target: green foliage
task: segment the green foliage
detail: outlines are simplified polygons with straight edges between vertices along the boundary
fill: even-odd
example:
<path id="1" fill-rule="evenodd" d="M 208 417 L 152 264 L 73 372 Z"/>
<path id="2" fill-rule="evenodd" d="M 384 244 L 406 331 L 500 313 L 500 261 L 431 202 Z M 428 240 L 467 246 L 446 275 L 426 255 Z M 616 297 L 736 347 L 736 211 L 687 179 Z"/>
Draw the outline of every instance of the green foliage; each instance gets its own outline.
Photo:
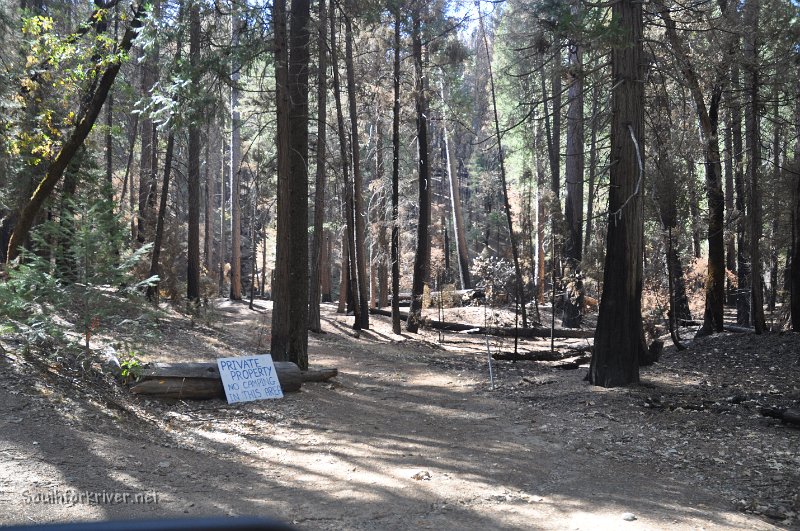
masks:
<path id="1" fill-rule="evenodd" d="M 134 269 L 147 255 L 151 246 L 144 246 L 132 252 L 122 252 L 125 228 L 120 216 L 113 213 L 110 200 L 86 194 L 79 199 L 64 199 L 60 218 L 45 222 L 32 232 L 33 245 L 30 250 L 24 250 L 19 265 L 9 269 L 7 281 L 0 283 L 0 297 L 5 302 L 0 308 L 0 316 L 7 318 L 16 331 L 22 334 L 28 342 L 37 345 L 59 343 L 68 338 L 83 339 L 87 348 L 92 335 L 105 326 L 109 316 L 118 312 L 118 307 L 127 299 L 139 297 L 142 288 L 154 282 L 155 278 L 137 280 Z"/>
<path id="2" fill-rule="evenodd" d="M 131 351 L 122 355 L 120 360 L 121 376 L 126 382 L 132 381 L 137 381 L 141 376 L 143 367 L 136 351 Z"/>

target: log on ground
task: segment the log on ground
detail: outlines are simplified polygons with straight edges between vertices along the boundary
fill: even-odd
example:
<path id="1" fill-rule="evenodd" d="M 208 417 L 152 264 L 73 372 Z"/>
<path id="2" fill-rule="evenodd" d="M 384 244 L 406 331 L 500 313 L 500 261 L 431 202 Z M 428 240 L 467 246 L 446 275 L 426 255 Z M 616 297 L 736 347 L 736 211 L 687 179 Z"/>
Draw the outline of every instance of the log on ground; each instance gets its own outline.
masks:
<path id="1" fill-rule="evenodd" d="M 187 362 L 189 363 L 155 364 L 143 368 L 139 376 L 139 381 L 131 388 L 131 392 L 138 394 L 154 395 L 166 398 L 221 398 L 225 396 L 218 368 L 216 362 Z M 276 361 L 274 364 L 279 382 L 284 393 L 299 391 L 303 381 L 321 381 L 335 376 L 334 369 L 329 369 L 325 371 L 308 371 L 305 376 L 295 363 Z"/>
<path id="2" fill-rule="evenodd" d="M 496 352 L 492 354 L 492 358 L 496 360 L 523 361 L 559 361 L 570 358 L 579 356 L 592 350 L 588 349 L 581 349 L 565 351 L 552 351 L 548 350 L 544 351 L 522 352 L 512 353 L 514 352 Z"/>
<path id="3" fill-rule="evenodd" d="M 550 337 L 551 329 L 538 327 L 528 328 L 502 327 L 483 327 L 470 324 L 431 320 L 425 320 L 422 326 L 439 330 L 472 334 L 505 337 L 533 338 L 540 337 Z M 594 338 L 594 330 L 554 329 L 553 336 L 557 338 Z M 391 311 L 374 308 L 370 308 L 371 314 L 391 317 Z M 408 316 L 407 312 L 400 312 L 400 320 L 406 321 Z"/>

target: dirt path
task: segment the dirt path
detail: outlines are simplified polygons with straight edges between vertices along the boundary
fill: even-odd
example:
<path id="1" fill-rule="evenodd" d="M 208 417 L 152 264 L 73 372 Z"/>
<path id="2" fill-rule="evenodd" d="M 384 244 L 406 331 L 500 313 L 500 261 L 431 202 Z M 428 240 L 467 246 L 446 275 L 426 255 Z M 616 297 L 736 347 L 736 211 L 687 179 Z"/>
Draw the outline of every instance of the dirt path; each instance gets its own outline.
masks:
<path id="1" fill-rule="evenodd" d="M 632 390 L 594 390 L 580 381 L 585 371 L 528 370 L 512 364 L 497 366 L 497 389 L 489 388 L 484 354 L 464 350 L 457 336 L 441 347 L 436 333 L 424 333 L 420 339 L 392 335 L 387 319 L 376 320 L 374 330 L 354 338 L 345 318 L 324 309 L 324 334 L 310 338 L 312 365 L 338 367 L 341 375 L 331 384 L 311 384 L 281 400 L 230 406 L 221 401 L 167 403 L 77 392 L 44 377 L 34 386 L 23 375 L 37 371 L 12 353 L 0 357 L 0 524 L 88 519 L 207 515 L 259 515 L 276 517 L 304 529 L 763 529 L 792 527 L 792 515 L 776 514 L 771 522 L 735 509 L 736 488 L 726 492 L 721 485 L 734 480 L 736 455 L 725 455 L 726 466 L 694 468 L 691 464 L 712 450 L 708 444 L 677 433 L 660 434 Z M 161 348 L 146 354 L 153 359 L 208 359 L 268 345 L 268 313 L 226 303 L 217 310 L 227 323 L 223 330 L 165 322 Z M 782 429 L 769 445 L 786 453 L 780 481 L 762 476 L 758 481 L 797 482 L 797 471 L 786 468 L 797 455 L 797 431 Z M 146 493 L 158 503 L 67 503 L 69 494 L 84 493 Z M 716 434 L 736 452 L 736 435 Z M 686 420 L 665 417 L 658 422 L 685 426 Z M 638 520 L 623 521 L 622 513 L 633 513 Z"/>

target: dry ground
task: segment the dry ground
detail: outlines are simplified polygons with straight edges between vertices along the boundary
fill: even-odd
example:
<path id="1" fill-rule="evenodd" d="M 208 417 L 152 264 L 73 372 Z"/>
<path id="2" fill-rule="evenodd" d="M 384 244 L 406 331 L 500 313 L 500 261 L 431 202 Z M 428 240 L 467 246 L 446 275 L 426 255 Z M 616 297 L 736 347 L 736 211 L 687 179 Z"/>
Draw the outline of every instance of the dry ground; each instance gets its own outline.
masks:
<path id="1" fill-rule="evenodd" d="M 681 354 L 667 348 L 661 363 L 642 371 L 642 384 L 622 389 L 598 389 L 583 383 L 585 370 L 560 371 L 547 362 L 494 362 L 495 387 L 489 385 L 486 338 L 426 331 L 414 336 L 392 334 L 388 317 L 373 318 L 373 329 L 356 337 L 347 318 L 323 307 L 324 334 L 310 336 L 311 365 L 339 367 L 340 375 L 330 384 L 309 384 L 282 399 L 229 406 L 223 401 L 160 401 L 135 398 L 91 369 L 81 372 L 26 357 L 12 340 L 0 342 L 0 486 L 0 524 L 207 515 L 265 515 L 293 523 L 300 529 L 758 529 L 797 528 L 800 509 L 800 431 L 758 415 L 758 405 L 796 405 L 799 399 L 800 343 L 794 334 L 706 338 Z M 253 312 L 244 305 L 218 301 L 212 313 L 194 323 L 172 312 L 161 319 L 159 336 L 140 355 L 150 361 L 198 360 L 266 350 L 269 340 L 269 304 Z M 89 491 L 103 493 L 153 493 L 159 503 L 34 503 L 38 497 Z M 483 319 L 483 309 L 450 310 L 447 320 L 466 319 Z M 513 340 L 488 340 L 491 351 L 513 349 Z M 523 349 L 547 349 L 547 341 L 522 343 Z M 622 513 L 634 513 L 636 521 L 623 521 Z"/>

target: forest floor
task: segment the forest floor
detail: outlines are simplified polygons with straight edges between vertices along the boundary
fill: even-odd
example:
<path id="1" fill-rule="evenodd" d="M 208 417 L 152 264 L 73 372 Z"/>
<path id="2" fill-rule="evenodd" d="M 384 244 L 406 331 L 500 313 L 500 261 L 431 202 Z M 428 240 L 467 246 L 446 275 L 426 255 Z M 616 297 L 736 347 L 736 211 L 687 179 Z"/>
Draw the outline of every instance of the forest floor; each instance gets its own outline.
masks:
<path id="1" fill-rule="evenodd" d="M 0 524 L 211 515 L 254 515 L 274 517 L 304 529 L 798 529 L 800 509 L 800 431 L 759 415 L 758 406 L 797 406 L 800 396 L 800 337 L 794 334 L 722 335 L 692 342 L 686 352 L 667 347 L 659 364 L 642 369 L 641 384 L 606 390 L 584 383 L 585 369 L 557 370 L 552 362 L 493 362 L 494 387 L 490 384 L 486 349 L 512 351 L 514 340 L 424 330 L 419 334 L 392 335 L 390 318 L 372 316 L 372 329 L 356 335 L 350 328 L 351 318 L 336 314 L 333 305 L 323 305 L 323 334 L 310 334 L 309 355 L 313 367 L 339 367 L 339 376 L 327 383 L 308 383 L 285 399 L 229 405 L 222 400 L 172 401 L 135 397 L 91 366 L 81 369 L 23 354 L 22 345 L 9 336 L 0 336 Z M 257 310 L 219 299 L 205 317 L 193 321 L 168 309 L 159 319 L 159 332 L 139 353 L 144 361 L 193 361 L 269 350 L 269 303 L 259 300 Z M 488 319 L 481 308 L 448 309 L 447 320 Z M 144 504 L 102 499 L 103 495 L 148 493 Z M 548 340 L 520 342 L 522 349 L 545 350 Z M 100 500 L 72 498 L 80 493 L 96 493 Z M 573 348 L 587 341 L 571 340 Z"/>

